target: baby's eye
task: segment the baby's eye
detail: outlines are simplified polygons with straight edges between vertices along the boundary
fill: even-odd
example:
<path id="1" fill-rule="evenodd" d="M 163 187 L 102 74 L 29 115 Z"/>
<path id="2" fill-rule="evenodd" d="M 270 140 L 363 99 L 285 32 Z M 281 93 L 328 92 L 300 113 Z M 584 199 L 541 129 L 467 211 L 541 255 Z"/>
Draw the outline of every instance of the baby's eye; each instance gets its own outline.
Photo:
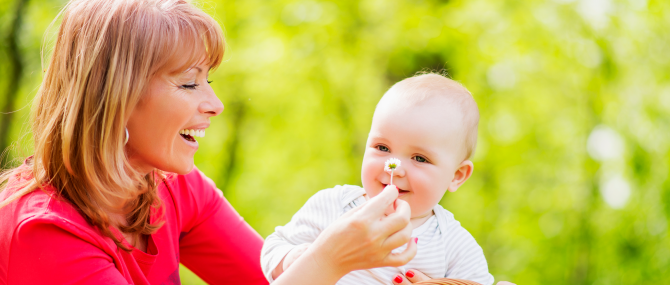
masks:
<path id="1" fill-rule="evenodd" d="M 384 152 L 389 152 L 389 150 L 386 146 L 380 145 L 376 146 L 377 149 Z"/>
<path id="2" fill-rule="evenodd" d="M 419 156 L 415 156 L 412 158 L 418 162 L 427 162 L 427 160 L 423 157 Z"/>

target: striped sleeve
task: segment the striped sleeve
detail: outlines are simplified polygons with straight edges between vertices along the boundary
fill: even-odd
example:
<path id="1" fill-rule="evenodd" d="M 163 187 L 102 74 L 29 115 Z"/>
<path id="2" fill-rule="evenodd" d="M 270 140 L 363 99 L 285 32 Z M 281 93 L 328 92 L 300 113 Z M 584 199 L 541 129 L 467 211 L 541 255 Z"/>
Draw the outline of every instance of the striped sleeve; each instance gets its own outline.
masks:
<path id="1" fill-rule="evenodd" d="M 284 226 L 279 226 L 275 228 L 275 232 L 266 238 L 261 253 L 261 266 L 264 274 L 268 281 L 272 282 L 272 272 L 282 260 L 292 249 L 298 245 L 306 243 L 312 243 L 326 227 L 336 220 L 342 210 L 340 187 L 329 189 L 321 190 L 309 199 L 297 213 L 292 217 L 291 221 Z"/>
<path id="2" fill-rule="evenodd" d="M 474 281 L 484 285 L 489 285 L 493 284 L 494 280 L 493 276 L 489 273 L 487 263 L 482 249 L 477 243 L 473 236 L 466 230 L 462 227 L 458 221 L 453 220 L 449 225 L 449 233 L 445 242 L 447 246 L 447 271 L 445 277 L 463 279 Z"/>

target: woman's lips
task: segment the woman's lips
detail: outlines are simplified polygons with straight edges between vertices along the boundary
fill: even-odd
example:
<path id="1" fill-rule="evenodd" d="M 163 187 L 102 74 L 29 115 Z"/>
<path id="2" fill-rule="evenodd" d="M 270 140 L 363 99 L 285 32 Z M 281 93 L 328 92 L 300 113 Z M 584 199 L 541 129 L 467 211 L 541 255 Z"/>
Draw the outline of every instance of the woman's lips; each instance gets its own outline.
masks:
<path id="1" fill-rule="evenodd" d="M 180 138 L 189 146 L 193 148 L 198 149 L 199 145 L 198 141 L 192 138 L 194 137 L 186 137 L 183 135 L 179 135 Z"/>

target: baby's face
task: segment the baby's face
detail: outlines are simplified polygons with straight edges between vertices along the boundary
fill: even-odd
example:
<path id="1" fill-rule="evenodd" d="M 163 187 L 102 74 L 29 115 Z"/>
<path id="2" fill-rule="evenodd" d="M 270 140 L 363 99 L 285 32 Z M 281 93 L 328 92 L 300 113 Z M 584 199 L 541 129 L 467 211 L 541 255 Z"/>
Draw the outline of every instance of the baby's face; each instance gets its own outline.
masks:
<path id="1" fill-rule="evenodd" d="M 462 161 L 464 156 L 463 143 L 462 117 L 460 111 L 440 98 L 433 98 L 412 106 L 396 106 L 392 103 L 385 106 L 379 106 L 375 114 L 367 142 L 362 168 L 362 183 L 367 194 L 372 198 L 380 193 L 390 181 L 390 174 L 384 171 L 385 161 L 390 158 L 401 159 L 401 165 L 394 173 L 393 184 L 399 188 L 400 198 L 408 202 L 412 211 L 412 218 L 426 216 L 440 200 L 451 184 L 455 172 Z"/>

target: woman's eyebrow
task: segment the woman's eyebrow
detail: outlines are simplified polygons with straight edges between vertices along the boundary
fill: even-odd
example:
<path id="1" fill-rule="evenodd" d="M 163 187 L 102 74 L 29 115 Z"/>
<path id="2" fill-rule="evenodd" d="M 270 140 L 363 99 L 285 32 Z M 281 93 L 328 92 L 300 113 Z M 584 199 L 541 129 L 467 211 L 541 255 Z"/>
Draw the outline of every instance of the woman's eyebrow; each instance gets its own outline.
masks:
<path id="1" fill-rule="evenodd" d="M 182 74 L 187 73 L 194 69 L 196 69 L 198 74 L 202 73 L 203 69 L 197 66 L 193 66 L 191 67 L 190 67 L 186 69 L 182 72 L 181 72 Z"/>
<path id="2" fill-rule="evenodd" d="M 190 67 L 185 70 L 181 73 L 186 73 L 194 69 L 194 68 L 198 70 L 198 73 L 202 73 L 202 68 L 195 66 L 191 66 L 193 67 Z"/>

